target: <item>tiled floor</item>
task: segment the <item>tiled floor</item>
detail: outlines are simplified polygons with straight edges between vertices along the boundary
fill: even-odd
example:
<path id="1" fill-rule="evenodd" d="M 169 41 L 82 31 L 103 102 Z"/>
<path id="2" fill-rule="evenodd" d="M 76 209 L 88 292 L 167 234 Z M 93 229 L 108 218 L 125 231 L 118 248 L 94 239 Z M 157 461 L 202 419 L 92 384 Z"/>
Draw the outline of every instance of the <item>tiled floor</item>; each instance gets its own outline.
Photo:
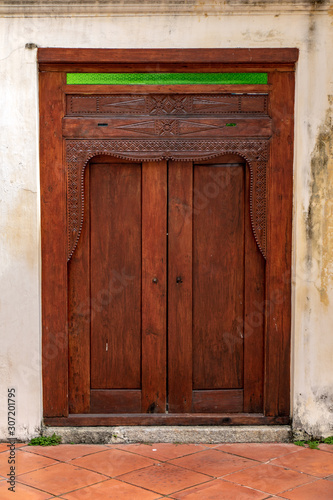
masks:
<path id="1" fill-rule="evenodd" d="M 298 500 L 333 500 L 333 445 L 320 445 L 320 450 L 298 447 L 292 444 L 222 444 L 218 445 L 188 444 L 158 444 L 103 445 L 63 445 L 52 447 L 34 447 L 20 444 L 16 445 L 16 495 L 8 490 L 7 475 L 9 471 L 7 444 L 0 444 L 0 500 L 23 500 L 60 498 L 64 500 L 106 500 L 110 499 L 131 500 L 151 500 L 163 498 L 191 500 L 195 499 L 210 500 L 214 499 L 231 500 L 262 500 L 267 498 Z"/>

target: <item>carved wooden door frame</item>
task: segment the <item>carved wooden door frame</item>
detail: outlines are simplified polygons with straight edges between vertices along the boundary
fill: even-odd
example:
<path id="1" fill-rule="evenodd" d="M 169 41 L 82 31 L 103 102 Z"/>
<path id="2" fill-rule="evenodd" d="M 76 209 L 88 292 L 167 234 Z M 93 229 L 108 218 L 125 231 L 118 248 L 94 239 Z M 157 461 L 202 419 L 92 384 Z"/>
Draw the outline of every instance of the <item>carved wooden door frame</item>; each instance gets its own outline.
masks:
<path id="1" fill-rule="evenodd" d="M 289 422 L 290 402 L 291 244 L 293 148 L 294 74 L 298 53 L 297 49 L 128 49 L 124 50 L 100 49 L 39 49 L 38 56 L 40 75 L 40 156 L 42 236 L 42 299 L 43 403 L 45 423 L 51 425 L 116 425 L 199 423 L 222 424 L 279 424 Z M 266 260 L 265 297 L 266 318 L 265 327 L 264 410 L 262 414 L 168 415 L 164 414 L 116 416 L 70 415 L 68 409 L 68 339 L 67 296 L 67 262 L 73 254 L 80 236 L 84 214 L 84 193 L 83 188 L 84 170 L 90 159 L 97 155 L 109 155 L 134 161 L 191 160 L 214 158 L 223 154 L 237 154 L 246 160 L 251 174 L 250 200 L 252 229 L 259 249 Z M 142 94 L 147 101 L 149 94 L 182 96 L 186 106 L 191 106 L 195 95 L 214 95 L 217 103 L 224 96 L 266 94 L 266 113 L 244 119 L 244 114 L 233 115 L 238 127 L 225 129 L 223 118 L 207 121 L 212 133 L 206 131 L 204 136 L 194 128 L 186 137 L 181 133 L 181 120 L 151 120 L 152 136 L 128 132 L 133 125 L 127 127 L 126 133 L 117 131 L 115 125 L 109 133 L 98 129 L 93 137 L 78 122 L 71 114 L 69 102 L 74 94 L 98 95 L 123 94 L 129 91 L 133 94 Z M 263 71 L 268 73 L 268 85 L 130 86 L 84 86 L 66 85 L 66 72 L 204 72 Z"/>

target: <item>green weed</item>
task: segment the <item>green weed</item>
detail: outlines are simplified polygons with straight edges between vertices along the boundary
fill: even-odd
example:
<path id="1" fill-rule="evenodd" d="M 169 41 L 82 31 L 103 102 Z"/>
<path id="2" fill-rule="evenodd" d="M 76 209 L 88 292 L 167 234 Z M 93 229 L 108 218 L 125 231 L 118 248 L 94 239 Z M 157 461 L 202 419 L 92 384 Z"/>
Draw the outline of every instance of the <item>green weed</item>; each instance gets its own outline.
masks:
<path id="1" fill-rule="evenodd" d="M 42 436 L 35 438 L 31 439 L 29 446 L 55 446 L 60 444 L 61 442 L 61 437 L 57 435 L 55 433 L 51 436 Z"/>

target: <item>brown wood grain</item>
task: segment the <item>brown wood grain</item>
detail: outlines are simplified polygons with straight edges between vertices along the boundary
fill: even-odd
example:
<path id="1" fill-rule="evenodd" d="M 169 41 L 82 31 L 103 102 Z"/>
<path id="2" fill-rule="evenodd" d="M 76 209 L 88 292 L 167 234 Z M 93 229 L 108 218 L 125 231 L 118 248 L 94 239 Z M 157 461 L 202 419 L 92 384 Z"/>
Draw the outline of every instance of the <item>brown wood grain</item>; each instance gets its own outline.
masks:
<path id="1" fill-rule="evenodd" d="M 243 384 L 243 340 L 239 335 L 236 323 L 243 320 L 244 254 L 244 167 L 216 165 L 194 166 L 193 264 L 193 389 L 214 389 L 241 388 Z"/>
<path id="2" fill-rule="evenodd" d="M 141 409 L 141 390 L 91 390 L 91 413 L 140 413 Z"/>
<path id="3" fill-rule="evenodd" d="M 243 389 L 230 390 L 207 390 L 193 391 L 193 398 L 192 411 L 195 413 L 210 413 L 243 412 Z"/>
<path id="4" fill-rule="evenodd" d="M 192 210 L 193 192 L 193 162 L 169 162 L 168 173 L 168 301 L 168 373 L 169 413 L 187 412 L 191 410 L 192 402 L 192 220 L 193 214 Z"/>
<path id="5" fill-rule="evenodd" d="M 84 413 L 90 411 L 90 328 L 91 314 L 90 291 L 90 230 L 89 177 L 90 169 L 86 167 L 84 188 L 86 200 L 84 219 L 81 236 L 75 252 L 68 264 L 68 319 L 69 341 L 69 413 Z"/>
<path id="6" fill-rule="evenodd" d="M 232 64 L 238 63 L 245 64 L 263 64 L 267 63 L 277 65 L 287 63 L 294 63 L 298 60 L 298 48 L 238 48 L 216 49 L 212 48 L 206 49 L 97 49 L 49 48 L 38 48 L 37 57 L 39 63 L 62 63 L 73 64 L 80 63 L 107 64 L 111 63 L 132 64 L 166 63 L 187 64 L 205 63 Z"/>
<path id="7" fill-rule="evenodd" d="M 66 172 L 63 160 L 61 121 L 65 111 L 64 96 L 61 91 L 65 78 L 64 74 L 41 74 L 39 82 L 40 100 L 40 166 L 41 200 L 42 266 L 42 364 L 43 386 L 43 416 L 66 416 L 68 412 L 68 343 L 67 320 L 67 264 L 66 207 Z"/>
<path id="8" fill-rule="evenodd" d="M 234 116 L 230 118 L 212 118 L 192 117 L 191 119 L 178 117 L 167 118 L 163 117 L 145 116 L 139 116 L 132 118 L 115 117 L 113 118 L 100 116 L 96 118 L 84 117 L 69 117 L 63 119 L 63 137 L 69 138 L 137 138 L 139 133 L 145 137 L 167 138 L 182 137 L 186 138 L 207 137 L 213 137 L 220 138 L 221 134 L 225 137 L 247 137 L 251 136 L 270 137 L 272 133 L 271 128 L 271 120 L 268 118 L 245 118 L 241 119 Z M 231 122 L 236 125 L 230 126 L 226 125 Z"/>
<path id="9" fill-rule="evenodd" d="M 265 260 L 259 250 L 254 237 L 250 217 L 250 174 L 248 166 L 246 166 L 245 212 L 244 216 L 245 222 L 245 265 L 244 288 L 244 321 L 237 325 L 244 338 L 244 412 L 263 412 L 264 355 L 265 295 Z"/>
<path id="10" fill-rule="evenodd" d="M 293 72 L 282 74 L 275 72 L 269 77 L 274 89 L 271 94 L 270 109 L 273 120 L 274 139 L 271 145 L 271 160 L 268 177 L 268 192 L 267 247 L 266 294 L 267 306 L 265 384 L 265 401 L 264 406 L 266 415 L 289 415 L 290 409 L 290 339 L 291 317 L 291 248 L 292 226 L 293 141 L 294 129 L 294 98 L 295 78 Z"/>
<path id="11" fill-rule="evenodd" d="M 211 85 L 209 84 L 201 85 L 131 85 L 71 85 L 64 85 L 63 91 L 68 97 L 74 94 L 80 94 L 88 96 L 94 94 L 107 94 L 112 95 L 133 93 L 158 94 L 171 94 L 178 93 L 187 94 L 200 93 L 211 94 L 235 92 L 250 93 L 256 92 L 260 93 L 269 91 L 272 88 L 271 85 L 248 85 L 244 84 L 238 85 Z"/>
<path id="12" fill-rule="evenodd" d="M 147 162 L 142 164 L 142 413 L 164 413 L 166 408 L 166 316 L 167 294 L 167 194 L 167 162 Z"/>
<path id="13" fill-rule="evenodd" d="M 174 62 L 174 63 L 147 62 L 143 63 L 123 63 L 119 62 L 111 63 L 89 63 L 85 62 L 71 63 L 51 63 L 39 63 L 39 70 L 50 72 L 142 72 L 205 72 L 209 73 L 216 72 L 274 72 L 278 68 L 279 72 L 290 71 L 294 69 L 295 63 L 293 62 L 276 64 L 272 63 L 224 63 L 216 62 L 218 63 L 203 62 L 189 64 L 185 62 L 181 63 Z"/>
<path id="14" fill-rule="evenodd" d="M 141 182 L 141 166 L 137 164 L 96 164 L 92 162 L 90 176 L 90 211 L 91 281 L 91 387 L 95 389 L 140 389 L 141 355 L 140 347 L 141 343 Z"/>

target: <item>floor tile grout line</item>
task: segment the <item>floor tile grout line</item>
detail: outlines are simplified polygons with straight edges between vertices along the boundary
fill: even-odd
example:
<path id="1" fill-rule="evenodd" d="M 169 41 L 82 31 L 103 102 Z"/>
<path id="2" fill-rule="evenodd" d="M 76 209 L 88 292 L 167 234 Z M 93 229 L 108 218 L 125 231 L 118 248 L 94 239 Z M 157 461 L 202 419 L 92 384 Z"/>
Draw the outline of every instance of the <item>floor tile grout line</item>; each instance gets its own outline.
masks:
<path id="1" fill-rule="evenodd" d="M 192 453 L 195 454 L 200 453 L 204 451 L 215 451 L 219 453 L 222 453 L 227 455 L 238 456 L 238 457 L 250 460 L 256 460 L 254 459 L 253 459 L 239 455 L 235 455 L 229 452 L 227 452 L 223 450 L 218 450 L 215 448 L 208 448 L 204 450 L 202 450 L 199 452 Z M 183 458 L 181 457 L 176 457 L 179 458 Z M 189 455 L 184 455 L 187 456 Z M 175 457 L 174 459 L 176 459 Z"/>
<path id="2" fill-rule="evenodd" d="M 58 465 L 62 462 L 58 462 L 44 466 L 41 466 L 35 469 L 30 470 L 23 473 L 16 473 L 16 477 L 20 477 L 26 474 L 28 474 L 39 471 L 40 470 L 44 469 Z"/>
<path id="3" fill-rule="evenodd" d="M 116 447 L 112 449 L 117 449 L 118 451 L 122 451 L 138 456 L 161 462 L 167 462 L 174 459 L 181 458 L 184 456 L 189 456 L 195 454 L 201 453 L 201 452 L 209 450 L 211 448 L 205 448 L 192 453 L 186 454 L 179 457 L 171 458 L 167 458 L 163 459 L 159 458 L 153 458 L 149 456 L 138 453 L 130 450 L 126 450 Z M 43 456 L 46 458 L 48 458 L 56 460 L 62 463 L 68 463 L 72 461 L 92 455 L 103 453 L 106 451 L 111 451 L 113 450 L 109 448 L 105 448 L 105 450 L 102 450 L 77 457 L 71 458 L 73 459 L 63 460 L 55 458 L 52 458 L 46 455 L 42 455 L 41 453 L 35 453 L 29 450 L 26 451 L 32 455 Z"/>
<path id="4" fill-rule="evenodd" d="M 256 462 L 253 466 L 258 465 L 262 462 L 259 462 L 255 460 L 244 457 L 243 457 L 240 456 L 236 458 L 242 458 L 242 459 L 251 461 Z M 181 458 L 184 458 L 182 457 L 176 457 L 178 458 L 170 459 L 169 462 L 172 460 L 177 460 Z M 215 450 L 218 451 L 222 451 L 220 450 Z M 177 464 L 172 464 L 175 465 Z M 222 453 L 224 453 L 223 451 Z"/>
<path id="5" fill-rule="evenodd" d="M 259 462 L 244 468 L 236 470 L 235 471 L 226 473 L 225 475 L 230 475 L 235 473 L 242 472 L 251 468 L 257 467 L 258 466 L 263 464 Z M 208 476 L 210 475 L 196 470 L 194 469 L 190 469 L 184 466 L 177 465 L 177 466 L 183 468 L 187 470 L 191 470 L 191 471 L 199 473 L 208 475 Z M 213 477 L 215 479 L 219 479 L 225 476 L 210 476 Z M 169 464 L 171 465 L 175 465 L 177 464 Z"/>
<path id="6" fill-rule="evenodd" d="M 115 480 L 117 480 L 122 483 L 128 485 L 134 486 L 140 488 L 144 490 L 158 495 L 162 495 L 162 499 L 164 496 L 162 493 L 158 492 L 155 491 L 147 488 L 146 487 L 137 485 L 118 478 L 115 478 Z M 169 495 L 172 494 L 171 492 Z"/>
<path id="7" fill-rule="evenodd" d="M 164 460 L 162 459 L 158 459 L 160 462 L 166 462 L 170 460 L 175 460 L 175 459 L 196 454 L 209 450 L 211 448 L 205 448 L 201 450 L 199 450 L 197 451 L 192 453 L 192 452 L 181 456 L 172 458 L 168 458 Z M 146 455 L 141 455 L 140 453 L 129 450 L 125 450 L 118 448 L 116 448 L 120 451 L 124 451 L 128 453 L 132 453 L 137 455 L 142 456 L 149 458 L 152 458 Z M 153 459 L 153 460 L 157 460 L 157 459 Z"/>
<path id="8" fill-rule="evenodd" d="M 264 464 L 268 463 L 272 460 L 274 460 L 293 453 L 297 452 L 299 450 L 292 451 L 289 453 L 277 457 L 273 457 L 267 461 L 264 462 L 260 460 L 251 457 L 251 458 L 246 456 L 235 453 L 232 453 L 228 451 L 222 450 L 216 450 L 217 449 L 215 448 L 208 448 L 204 451 L 210 450 L 214 450 L 224 453 L 228 455 L 235 456 L 239 458 L 248 459 L 246 460 L 251 460 L 258 463 L 259 464 Z M 171 460 L 177 460 L 177 458 L 181 458 L 183 457 L 178 457 L 173 459 L 168 459 Z M 199 452 L 195 452 L 194 454 L 201 453 Z M 190 456 L 188 455 L 183 455 L 186 456 Z"/>
<path id="9" fill-rule="evenodd" d="M 179 489 L 181 490 L 176 490 L 167 494 L 169 496 L 183 491 L 189 488 L 198 486 L 211 482 L 217 478 L 211 477 L 209 477 L 209 480 L 194 484 L 191 486 L 185 488 Z M 124 480 L 121 480 L 123 483 L 133 485 L 131 486 L 136 486 L 141 488 L 146 489 L 146 488 L 137 485 Z M 153 490 L 146 490 L 161 495 L 163 495 L 163 493 L 160 493 Z M 121 479 L 116 478 L 119 480 Z"/>
<path id="10" fill-rule="evenodd" d="M 317 478 L 321 478 L 318 476 L 316 476 L 308 472 L 305 472 L 298 469 L 292 468 L 291 466 L 287 466 L 280 464 L 279 464 L 270 463 L 266 465 L 270 465 L 274 467 L 277 467 L 295 472 Z"/>
<path id="11" fill-rule="evenodd" d="M 292 472 L 296 472 L 300 474 L 304 474 L 305 476 L 319 478 L 316 476 L 311 476 L 310 474 L 299 471 L 296 471 L 287 467 L 286 467 L 279 465 L 272 465 L 277 468 L 290 471 Z M 248 470 L 255 467 L 258 467 L 258 464 L 257 464 L 253 466 L 250 466 L 241 470 L 236 471 L 229 473 L 228 473 L 224 476 L 219 476 L 219 478 L 228 476 L 229 475 L 235 474 L 239 472 L 244 472 L 242 471 Z M 269 464 L 263 463 L 259 464 L 262 465 L 271 465 L 273 464 L 267 463 Z"/>
<path id="12" fill-rule="evenodd" d="M 165 463 L 166 465 L 170 465 L 178 468 L 183 469 L 187 471 L 189 470 L 198 474 L 207 475 L 205 476 L 215 478 L 215 476 L 212 476 L 208 474 L 199 472 L 194 470 L 195 469 L 189 469 L 185 467 L 176 465 L 174 464 Z M 156 462 L 158 463 L 153 465 L 157 465 L 159 463 L 163 463 L 164 465 L 164 462 Z M 121 475 L 129 474 L 130 472 L 126 473 Z M 122 477 L 120 476 L 122 475 L 118 476 L 116 477 Z M 132 471 L 135 472 L 135 470 Z M 149 467 L 151 467 L 150 465 Z"/>
<path id="13" fill-rule="evenodd" d="M 246 485 L 242 485 L 237 483 L 231 483 L 234 484 L 237 486 L 243 487 L 251 490 L 265 494 L 267 494 L 271 495 L 271 494 L 261 490 L 257 489 L 251 487 Z M 215 480 L 223 482 L 222 481 L 224 480 L 222 479 L 218 477 L 219 478 L 215 478 L 211 481 L 209 481 L 206 483 L 200 483 L 203 484 L 208 484 L 209 482 L 213 482 Z M 179 491 L 186 491 L 194 487 L 196 487 L 196 485 L 185 488 L 185 489 Z M 228 481 L 228 484 L 232 482 L 230 481 Z M 178 491 L 177 492 L 173 492 L 175 493 L 178 493 Z M 172 493 L 170 495 L 174 494 Z"/>
<path id="14" fill-rule="evenodd" d="M 263 462 L 260 460 L 250 457 L 227 451 L 223 450 L 218 450 L 216 451 L 221 451 L 225 453 L 239 457 L 244 458 L 251 460 L 257 461 L 261 463 L 266 463 L 268 462 Z M 273 460 L 278 458 L 282 458 L 282 457 L 296 452 L 300 450 L 295 450 L 293 451 L 292 451 L 283 455 L 282 455 L 275 457 L 273 457 L 268 461 Z"/>
<path id="15" fill-rule="evenodd" d="M 33 471 L 27 472 L 18 476 L 17 474 L 16 478 L 21 477 L 26 474 L 30 474 L 34 472 L 36 472 L 40 470 L 49 468 L 61 464 L 59 463 L 55 463 L 57 464 L 53 464 L 46 467 L 42 467 Z M 90 471 L 89 469 L 89 472 L 93 472 L 101 476 L 106 480 L 110 479 L 110 477 L 106 475 L 96 471 Z M 27 483 L 24 483 L 21 479 L 20 483 L 21 482 L 26 485 L 31 487 L 32 486 Z M 63 463 L 66 465 L 71 465 L 72 467 L 76 467 L 74 466 L 75 465 Z M 81 467 L 79 467 L 77 468 L 83 469 L 85 469 Z M 97 481 L 100 482 L 104 482 L 102 481 Z M 47 493 L 49 493 L 48 491 Z M 64 494 L 63 492 L 62 494 Z M 19 480 L 18 481 L 19 483 Z"/>
<path id="16" fill-rule="evenodd" d="M 305 485 L 311 484 L 316 481 L 310 481 L 296 486 L 292 488 L 290 488 L 286 490 L 281 490 L 280 492 L 272 493 L 266 492 L 268 491 L 261 490 L 258 488 L 252 488 L 251 486 L 239 483 L 234 483 L 234 482 L 227 479 L 226 480 L 226 476 L 222 477 L 216 479 L 222 479 L 231 483 L 252 489 L 253 489 L 262 493 L 270 495 L 280 495 L 288 491 L 292 491 L 292 490 L 302 486 L 307 486 Z M 230 474 L 231 475 L 234 473 Z"/>
<path id="17" fill-rule="evenodd" d="M 57 498 L 63 496 L 61 495 L 66 495 L 73 492 L 78 491 L 82 489 L 87 488 L 91 486 L 93 486 L 97 484 L 101 484 L 111 479 L 107 477 L 104 480 L 98 481 L 95 483 L 91 483 L 91 484 L 80 487 L 73 490 L 68 491 L 60 493 L 58 495 L 45 490 L 40 490 L 44 493 L 48 493 L 47 494 L 53 495 Z M 23 484 L 30 487 L 38 490 L 38 488 L 34 486 L 32 486 L 26 483 L 21 483 Z"/>
<path id="18" fill-rule="evenodd" d="M 83 486 L 69 491 L 63 492 L 58 495 L 60 497 L 63 495 L 71 494 L 71 493 L 82 490 L 86 488 L 97 485 L 102 484 L 110 480 L 109 476 L 108 478 L 107 476 L 105 479 L 101 481 L 97 481 L 96 483 L 92 483 L 88 485 Z"/>
<path id="19" fill-rule="evenodd" d="M 118 476 L 111 476 L 107 474 L 93 470 L 83 466 L 71 464 L 72 465 L 79 468 L 83 470 L 86 470 L 90 472 L 95 472 L 95 473 L 103 475 L 107 477 L 107 479 L 117 479 L 123 475 L 132 473 L 133 472 L 137 472 L 156 465 L 156 464 L 160 462 L 156 461 L 156 463 L 153 463 L 148 465 L 144 467 L 141 467 L 137 469 L 132 469 L 129 471 Z"/>
<path id="20" fill-rule="evenodd" d="M 210 448 L 207 448 L 191 453 L 172 458 L 153 458 L 147 455 L 145 455 L 135 452 L 131 450 L 126 450 L 119 448 L 114 448 L 119 451 L 123 451 L 130 454 L 155 461 L 162 463 L 167 463 L 172 460 L 176 460 L 176 459 L 185 457 L 197 454 L 210 450 Z M 77 457 L 64 462 L 62 463 L 67 463 L 73 460 L 73 461 L 77 459 L 83 458 L 83 456 L 81 457 Z M 106 451 L 104 449 L 103 451 L 97 452 L 98 453 L 101 453 Z M 85 455 L 85 457 L 89 456 L 90 455 Z M 106 450 L 109 451 L 108 447 Z M 92 453 L 92 454 L 96 454 L 96 453 Z"/>
<path id="21" fill-rule="evenodd" d="M 302 471 L 294 469 L 288 466 L 286 466 L 279 464 L 275 464 L 270 462 L 270 461 L 268 462 L 259 462 L 252 466 L 250 466 L 242 470 L 245 470 L 250 468 L 255 467 L 259 465 L 267 465 L 286 470 L 289 470 L 293 472 L 297 472 L 297 473 L 316 478 L 320 478 L 319 476 L 315 476 L 307 472 Z M 231 473 L 230 474 L 235 474 L 233 473 L 241 472 L 241 470 L 238 471 L 235 471 Z M 222 477 L 224 476 L 219 476 Z"/>
<path id="22" fill-rule="evenodd" d="M 77 458 L 82 458 L 87 456 L 92 455 L 103 452 L 108 450 L 108 448 L 105 448 L 105 450 L 101 450 L 94 452 L 89 453 L 85 455 L 80 455 L 82 456 L 71 458 L 73 459 L 65 460 L 66 461 L 59 459 L 55 458 L 53 459 L 61 462 L 66 463 L 72 460 L 79 459 Z M 44 455 L 41 453 L 37 453 L 31 450 L 27 449 L 28 450 L 18 450 L 21 451 L 25 451 L 35 456 L 44 456 L 45 458 L 49 458 L 52 459 L 54 458 L 50 458 L 48 455 Z M 105 446 L 103 445 L 98 445 L 101 446 Z"/>
<path id="23" fill-rule="evenodd" d="M 218 478 L 218 480 L 226 481 L 229 483 L 231 483 L 248 489 L 265 494 L 270 495 L 274 495 L 273 493 L 269 493 L 266 491 L 251 486 L 238 483 L 234 483 L 230 481 L 226 480 L 223 478 Z M 279 494 L 278 492 L 277 494 Z M 264 498 L 263 500 L 265 500 Z"/>
<path id="24" fill-rule="evenodd" d="M 322 479 L 317 477 L 313 480 L 308 482 L 300 485 L 295 486 L 294 488 L 290 488 L 285 490 L 283 490 L 278 494 L 287 493 L 285 492 L 296 490 L 298 488 L 312 484 Z"/>
<path id="25" fill-rule="evenodd" d="M 54 496 L 48 497 L 51 498 L 56 497 L 56 498 L 61 495 L 56 495 L 50 492 L 51 491 L 44 490 L 36 486 L 33 486 L 27 483 L 25 483 L 19 480 L 17 480 L 16 483 L 26 486 L 34 490 L 40 491 L 40 492 L 48 494 Z M 64 494 L 63 492 L 62 494 Z"/>

